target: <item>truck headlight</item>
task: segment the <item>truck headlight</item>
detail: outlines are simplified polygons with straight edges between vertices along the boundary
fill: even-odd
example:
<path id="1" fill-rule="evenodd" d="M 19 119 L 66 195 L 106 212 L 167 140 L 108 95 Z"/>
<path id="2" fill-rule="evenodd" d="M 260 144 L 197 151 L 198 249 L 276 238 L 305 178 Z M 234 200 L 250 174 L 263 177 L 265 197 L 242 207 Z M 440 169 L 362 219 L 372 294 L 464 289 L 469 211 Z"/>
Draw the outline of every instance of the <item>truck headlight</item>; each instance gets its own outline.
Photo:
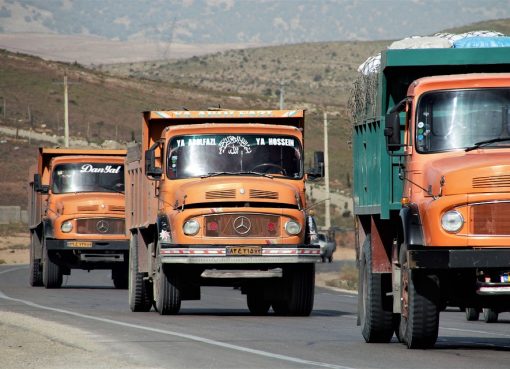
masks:
<path id="1" fill-rule="evenodd" d="M 200 228 L 199 222 L 193 219 L 185 222 L 183 226 L 183 230 L 186 235 L 188 235 L 192 236 L 197 234 Z"/>
<path id="2" fill-rule="evenodd" d="M 288 220 L 290 221 L 286 222 L 285 227 L 286 232 L 290 235 L 296 235 L 300 233 L 301 231 L 301 225 L 297 222 L 292 220 Z"/>
<path id="3" fill-rule="evenodd" d="M 67 233 L 71 232 L 73 228 L 72 222 L 70 221 L 66 221 L 62 223 L 61 228 L 62 232 Z"/>
<path id="4" fill-rule="evenodd" d="M 455 233 L 459 231 L 463 227 L 464 221 L 463 217 L 462 216 L 459 212 L 455 210 L 451 210 L 443 214 L 441 218 L 441 224 L 444 230 L 451 233 Z"/>

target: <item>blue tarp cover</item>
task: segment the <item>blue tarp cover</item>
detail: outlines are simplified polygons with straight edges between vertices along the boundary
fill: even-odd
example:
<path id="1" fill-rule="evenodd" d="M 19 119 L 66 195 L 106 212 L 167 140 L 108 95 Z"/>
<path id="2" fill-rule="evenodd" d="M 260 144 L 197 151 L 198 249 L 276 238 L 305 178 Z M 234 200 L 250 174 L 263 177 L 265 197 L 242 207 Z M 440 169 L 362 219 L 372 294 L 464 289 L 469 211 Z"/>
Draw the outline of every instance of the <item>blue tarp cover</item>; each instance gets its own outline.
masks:
<path id="1" fill-rule="evenodd" d="M 502 37 L 469 37 L 465 38 L 455 41 L 453 47 L 456 48 L 479 48 L 502 47 L 510 47 L 510 37 L 506 36 Z"/>

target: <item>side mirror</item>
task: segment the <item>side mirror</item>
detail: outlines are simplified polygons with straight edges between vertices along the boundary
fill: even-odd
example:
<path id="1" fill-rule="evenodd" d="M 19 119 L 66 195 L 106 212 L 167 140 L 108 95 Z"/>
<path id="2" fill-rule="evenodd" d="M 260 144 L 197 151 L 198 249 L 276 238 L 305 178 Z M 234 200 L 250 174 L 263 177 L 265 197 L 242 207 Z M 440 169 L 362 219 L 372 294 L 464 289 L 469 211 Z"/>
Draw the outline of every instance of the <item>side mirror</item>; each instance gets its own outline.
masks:
<path id="1" fill-rule="evenodd" d="M 395 151 L 399 150 L 401 146 L 400 133 L 400 124 L 399 111 L 393 111 L 386 115 L 385 124 L 384 134 L 387 138 L 387 147 L 388 151 Z"/>
<path id="2" fill-rule="evenodd" d="M 316 151 L 315 153 L 314 151 L 314 163 L 312 169 L 311 167 L 307 173 L 307 174 L 310 179 L 315 179 L 320 178 L 324 176 L 324 152 L 320 151 Z"/>
<path id="3" fill-rule="evenodd" d="M 36 173 L 34 175 L 33 183 L 33 187 L 35 191 L 40 193 L 43 194 L 48 194 L 49 190 L 49 186 L 47 185 L 42 185 L 41 177 L 40 174 Z"/>
<path id="4" fill-rule="evenodd" d="M 158 141 L 151 146 L 145 153 L 145 175 L 151 179 L 157 180 L 161 178 L 163 172 L 162 167 L 156 167 L 156 151 L 160 146 L 160 142 Z"/>

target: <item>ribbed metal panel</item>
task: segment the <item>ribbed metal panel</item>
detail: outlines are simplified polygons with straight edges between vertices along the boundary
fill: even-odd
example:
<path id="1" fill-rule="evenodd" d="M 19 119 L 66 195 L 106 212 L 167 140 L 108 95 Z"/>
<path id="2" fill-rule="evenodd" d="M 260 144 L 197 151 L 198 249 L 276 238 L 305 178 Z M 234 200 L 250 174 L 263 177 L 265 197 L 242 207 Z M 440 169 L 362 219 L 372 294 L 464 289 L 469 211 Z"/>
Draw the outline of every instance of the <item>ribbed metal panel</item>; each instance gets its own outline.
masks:
<path id="1" fill-rule="evenodd" d="M 506 187 L 510 187 L 510 175 L 502 175 L 500 176 L 478 177 L 473 178 L 472 183 L 472 188 L 489 188 Z"/>
<path id="2" fill-rule="evenodd" d="M 79 212 L 91 212 L 98 211 L 99 209 L 98 205 L 79 205 L 81 206 L 77 206 L 78 213 Z"/>
<path id="3" fill-rule="evenodd" d="M 109 207 L 109 211 L 116 212 L 124 212 L 125 210 L 125 206 L 114 205 L 110 205 Z"/>
<path id="4" fill-rule="evenodd" d="M 252 189 L 248 192 L 250 193 L 250 198 L 259 199 L 278 199 L 278 192 L 268 191 L 262 190 Z"/>
<path id="5" fill-rule="evenodd" d="M 231 199 L 236 197 L 235 190 L 236 189 L 228 189 L 230 190 L 226 190 L 210 191 L 206 192 L 206 199 Z"/>
<path id="6" fill-rule="evenodd" d="M 275 215 L 263 214 L 223 214 L 209 215 L 205 217 L 205 237 L 266 237 L 270 238 L 280 236 L 280 217 Z"/>
<path id="7" fill-rule="evenodd" d="M 76 220 L 76 233 L 81 234 L 100 234 L 98 235 L 125 234 L 125 224 L 124 219 L 116 218 L 81 218 Z"/>
<path id="8" fill-rule="evenodd" d="M 494 203 L 490 203 L 478 204 L 471 206 L 470 212 L 471 214 L 471 221 L 470 230 L 473 235 L 510 235 L 510 202 L 496 202 Z"/>

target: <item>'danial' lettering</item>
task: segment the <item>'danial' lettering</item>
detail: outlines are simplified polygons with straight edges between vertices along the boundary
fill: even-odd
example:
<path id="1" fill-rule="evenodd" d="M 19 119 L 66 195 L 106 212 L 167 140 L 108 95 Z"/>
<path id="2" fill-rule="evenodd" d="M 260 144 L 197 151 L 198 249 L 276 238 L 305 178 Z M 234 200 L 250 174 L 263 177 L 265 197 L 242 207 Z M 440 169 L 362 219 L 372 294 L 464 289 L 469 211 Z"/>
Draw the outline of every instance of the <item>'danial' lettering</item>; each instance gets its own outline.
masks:
<path id="1" fill-rule="evenodd" d="M 107 165 L 104 167 L 95 167 L 91 164 L 84 164 L 81 168 L 80 173 L 92 173 L 113 174 L 118 174 L 120 171 L 121 167 L 120 165 L 115 167 L 111 166 L 112 165 Z"/>

